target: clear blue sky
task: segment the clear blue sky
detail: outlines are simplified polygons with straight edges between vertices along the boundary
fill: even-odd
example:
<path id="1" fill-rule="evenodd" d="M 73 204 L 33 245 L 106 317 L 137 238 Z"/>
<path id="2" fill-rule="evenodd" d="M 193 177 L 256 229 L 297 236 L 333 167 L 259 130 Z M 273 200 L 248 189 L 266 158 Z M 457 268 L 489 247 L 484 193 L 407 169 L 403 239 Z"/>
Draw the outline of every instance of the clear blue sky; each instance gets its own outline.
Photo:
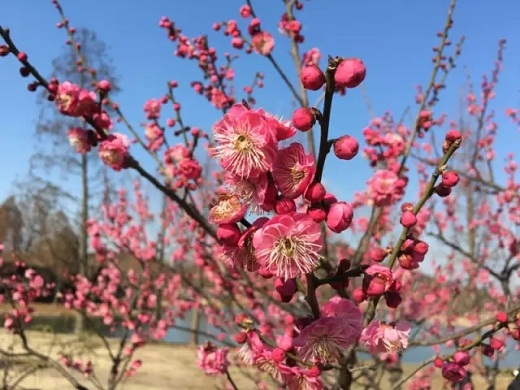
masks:
<path id="1" fill-rule="evenodd" d="M 190 125 L 208 129 L 220 115 L 189 89 L 189 82 L 200 75 L 193 63 L 173 58 L 174 47 L 157 24 L 161 16 L 169 16 L 190 36 L 209 32 L 211 43 L 223 52 L 232 51 L 227 38 L 210 30 L 212 23 L 233 17 L 239 19 L 238 8 L 244 2 L 239 0 L 142 1 L 62 0 L 63 6 L 73 26 L 91 28 L 107 43 L 121 79 L 122 92 L 117 99 L 130 120 L 136 125 L 144 121 L 142 106 L 148 98 L 159 97 L 165 93 L 165 80 L 176 79 L 181 83 L 183 114 Z M 323 54 L 362 58 L 368 70 L 365 86 L 377 115 L 390 109 L 398 118 L 408 104 L 414 106 L 414 84 L 426 84 L 431 70 L 432 47 L 438 42 L 434 34 L 443 27 L 449 0 L 402 0 L 386 1 L 364 0 L 314 0 L 305 3 L 306 11 L 300 14 L 306 39 L 304 48 L 319 47 Z M 477 86 L 482 73 L 489 72 L 494 60 L 499 39 L 508 38 L 503 71 L 495 103 L 501 124 L 498 150 L 503 153 L 519 143 L 517 130 L 502 118 L 505 106 L 520 107 L 520 31 L 518 24 L 520 5 L 517 0 L 490 1 L 476 0 L 460 0 L 454 18 L 453 40 L 464 34 L 466 38 L 458 69 L 450 76 L 448 89 L 442 93 L 442 103 L 435 111 L 454 115 L 458 113 L 460 92 L 465 83 L 467 65 Z M 18 63 L 12 58 L 0 58 L 0 127 L 3 136 L 0 142 L 0 200 L 12 192 L 12 181 L 27 174 L 28 160 L 34 149 L 34 125 L 38 112 L 34 96 L 26 91 L 27 80 L 18 76 Z M 50 1 L 19 0 L 10 2 L 3 0 L 0 23 L 11 28 L 13 38 L 21 50 L 27 51 L 32 62 L 46 75 L 51 71 L 50 62 L 60 51 L 65 38 L 63 31 L 55 28 L 58 16 Z M 266 73 L 265 89 L 257 95 L 260 105 L 273 113 L 290 116 L 294 103 L 267 61 L 259 56 L 249 56 L 237 64 L 238 83 L 251 80 L 255 70 Z M 332 137 L 347 133 L 358 137 L 370 118 L 360 91 L 354 90 L 348 96 L 335 100 L 332 125 Z M 347 200 L 352 192 L 363 188 L 353 182 L 364 183 L 371 173 L 360 155 L 351 163 L 340 162 L 332 156 L 327 163 L 324 179 Z M 281 12 L 281 0 L 256 0 L 256 10 L 265 28 L 275 27 Z M 276 36 L 277 42 L 274 53 L 286 71 L 292 69 L 285 38 Z M 315 92 L 310 101 L 319 96 Z"/>

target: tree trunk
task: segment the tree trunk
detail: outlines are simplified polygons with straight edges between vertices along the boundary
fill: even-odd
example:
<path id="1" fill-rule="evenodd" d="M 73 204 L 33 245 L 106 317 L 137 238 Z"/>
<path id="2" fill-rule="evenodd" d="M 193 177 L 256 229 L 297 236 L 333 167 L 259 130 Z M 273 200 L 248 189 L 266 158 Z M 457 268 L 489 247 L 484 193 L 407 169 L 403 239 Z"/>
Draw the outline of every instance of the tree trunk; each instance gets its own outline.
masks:
<path id="1" fill-rule="evenodd" d="M 190 344 L 194 345 L 198 345 L 200 343 L 199 336 L 200 329 L 202 317 L 200 310 L 192 310 L 191 327 L 192 331 L 190 337 Z M 199 271 L 199 281 L 201 290 L 204 288 L 203 283 L 203 273 L 202 268 Z"/>
<path id="2" fill-rule="evenodd" d="M 88 244 L 87 223 L 89 216 L 89 198 L 88 175 L 88 162 L 87 155 L 84 153 L 81 157 L 81 180 L 82 190 L 81 205 L 80 228 L 79 257 L 78 255 L 79 266 L 78 269 L 80 274 L 86 277 L 91 277 L 88 273 Z M 77 314 L 75 324 L 75 335 L 85 330 L 85 316 L 79 313 Z"/>

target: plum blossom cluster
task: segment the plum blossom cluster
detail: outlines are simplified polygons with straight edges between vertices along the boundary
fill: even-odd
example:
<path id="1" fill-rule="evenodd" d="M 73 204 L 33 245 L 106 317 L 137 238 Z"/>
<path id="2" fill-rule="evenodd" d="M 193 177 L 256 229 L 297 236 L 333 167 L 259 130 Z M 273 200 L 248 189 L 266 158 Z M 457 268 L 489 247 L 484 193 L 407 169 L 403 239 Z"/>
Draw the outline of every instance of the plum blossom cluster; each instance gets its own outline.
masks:
<path id="1" fill-rule="evenodd" d="M 127 334 L 119 353 L 128 363 L 124 376 L 132 376 L 141 365 L 141 360 L 132 360 L 133 353 L 152 339 L 163 339 L 169 327 L 190 310 L 203 313 L 211 325 L 222 332 L 214 337 L 222 342 L 233 325 L 226 320 L 232 316 L 215 305 L 214 296 L 249 309 L 248 315 L 237 315 L 235 324 L 244 329 L 233 337 L 241 346 L 237 354 L 241 364 L 252 365 L 292 389 L 323 389 L 322 371 L 332 369 L 344 352 L 360 343 L 382 362 L 399 364 L 401 352 L 410 345 L 410 324 L 398 317 L 420 324 L 427 321 L 425 334 L 441 337 L 443 326 L 434 316 L 444 314 L 449 330 L 454 316 L 445 314 L 468 279 L 482 284 L 493 301 L 483 304 L 486 311 L 509 306 L 512 297 L 505 297 L 489 279 L 494 275 L 513 275 L 520 250 L 514 231 L 501 222 L 501 217 L 517 224 L 520 199 L 515 174 L 517 167 L 511 154 L 506 160 L 507 187 L 494 186 L 494 201 L 480 203 L 467 229 L 478 232 L 484 244 L 478 255 L 459 249 L 464 257 L 459 275 L 453 263 L 457 256 L 450 253 L 446 267 L 434 266 L 433 287 L 412 273 L 424 260 L 430 246 L 419 238 L 431 216 L 435 217 L 439 240 L 447 240 L 444 232 L 451 228 L 459 235 L 466 227 L 456 223 L 457 199 L 448 196 L 459 183 L 468 185 L 468 175 L 479 178 L 482 185 L 486 185 L 476 163 L 469 164 L 464 175 L 435 160 L 434 187 L 430 186 L 431 175 L 422 161 L 419 167 L 421 200 L 416 204 L 405 202 L 398 209 L 408 183 L 407 168 L 402 165 L 415 141 L 444 121 L 443 115 L 435 119 L 432 108 L 445 81 L 435 82 L 425 92 L 419 91 L 417 120 L 412 130 L 394 123 L 390 113 L 375 119 L 363 131 L 366 147 L 361 150 L 375 171 L 368 183 L 368 189 L 351 204 L 337 199 L 321 182 L 325 157 L 331 150 L 338 159 L 352 160 L 361 147 L 351 134 L 328 140 L 329 111 L 303 105 L 292 114 L 292 122 L 282 121 L 262 109 L 253 109 L 253 88 L 263 86 L 263 74 L 256 73 L 252 86 L 244 87 L 248 103 L 236 104 L 233 63 L 237 57 L 224 53 L 224 65 L 205 35 L 190 39 L 165 16 L 158 22 L 177 46 L 175 56 L 194 60 L 204 78 L 190 82 L 193 89 L 225 114 L 215 125 L 211 153 L 224 172 L 214 175 L 220 186 L 209 213 L 209 221 L 217 225 L 216 233 L 183 212 L 206 207 L 209 198 L 203 190 L 202 167 L 195 157 L 196 142 L 205 135 L 197 128 L 184 127 L 180 113 L 181 105 L 172 97 L 176 82 L 168 82 L 168 95 L 145 102 L 144 146 L 153 155 L 164 147 L 164 153 L 158 163 L 169 188 L 182 189 L 189 204 L 165 202 L 160 236 L 151 240 L 143 221 L 153 218 L 138 187 L 133 211 L 124 191 L 119 192 L 117 203 L 103 206 L 104 222 L 89 220 L 88 231 L 99 267 L 94 277 L 74 276 L 74 289 L 63 294 L 65 306 L 98 318 L 112 329 L 123 328 Z M 111 84 L 100 80 L 94 92 L 66 82 L 50 81 L 50 96 L 62 114 L 82 119 L 97 131 L 76 127 L 69 130 L 69 143 L 80 154 L 98 148 L 100 158 L 116 171 L 128 167 L 130 139 L 112 131 L 112 121 L 104 108 Z M 359 85 L 366 77 L 366 67 L 359 58 L 330 58 L 326 72 L 319 69 L 320 51 L 312 48 L 303 55 L 299 80 L 306 91 L 325 91 L 325 100 Z M 235 19 L 213 25 L 229 37 L 233 48 L 273 58 L 275 41 L 247 2 L 238 12 L 249 24 L 242 30 Z M 32 318 L 29 301 L 43 292 L 43 280 L 30 269 L 6 282 L 16 307 L 6 318 L 4 326 L 15 333 Z M 500 66 L 500 60 L 490 80 L 483 79 L 481 104 L 473 92 L 468 95 L 468 112 L 485 126 L 476 144 L 487 162 L 493 162 L 497 128 L 493 114 L 486 114 Z M 505 349 L 505 334 L 520 340 L 520 319 L 499 311 L 493 330 L 506 330 L 479 344 L 484 355 L 497 356 Z M 229 349 L 207 343 L 197 350 L 197 365 L 209 375 L 229 375 Z M 470 356 L 464 338 L 446 343 L 459 349 L 451 358 L 435 360 L 444 377 L 455 383 L 466 377 Z M 354 224 L 364 235 L 358 250 L 338 242 L 335 248 L 337 262 L 323 257 L 326 241 L 322 228 L 340 234 Z M 277 27 L 296 45 L 304 41 L 302 24 L 294 15 L 304 4 L 291 0 Z M 297 130 L 308 132 L 318 124 L 323 135 L 317 159 L 301 143 L 291 141 Z M 497 273 L 483 264 L 492 257 L 491 240 L 498 238 L 500 251 L 508 253 L 510 266 Z M 94 365 L 62 354 L 59 359 L 64 366 L 92 378 Z M 295 304 L 296 317 L 284 310 L 297 292 L 303 293 L 313 315 L 304 318 Z M 441 147 L 445 155 L 460 143 L 462 135 L 453 124 Z M 447 61 L 440 48 L 434 48 L 434 62 L 445 75 L 452 64 L 452 56 Z M 356 206 L 371 205 L 377 218 L 353 220 Z M 185 143 L 171 146 L 166 142 L 167 129 L 180 125 L 174 136 L 184 135 Z M 443 212 L 421 206 L 433 193 L 442 198 Z M 401 237 L 386 248 L 382 243 L 385 235 L 402 226 Z M 163 108 L 170 101 L 176 118 L 167 119 L 165 127 L 159 122 Z M 378 301 L 385 300 L 387 321 L 373 320 Z M 25 77 L 31 72 L 26 53 L 19 52 L 20 73 Z M 338 297 L 316 294 L 317 286 L 330 285 Z M 134 259 L 138 266 L 127 270 L 121 266 L 125 257 Z M 430 385 L 421 375 L 411 388 L 425 388 Z M 0 46 L 0 55 L 10 54 L 10 47 Z M 478 316 L 469 313 L 466 318 L 478 324 Z M 424 143 L 421 148 L 431 154 L 433 146 Z M 507 115 L 517 121 L 517 111 L 511 109 Z M 181 272 L 165 272 L 166 263 Z M 458 242 L 445 241 L 450 248 L 457 248 Z M 350 275 L 363 279 L 351 284 Z M 235 267 L 223 267 L 222 258 Z M 222 246 L 213 247 L 215 235 Z M 66 20 L 59 24 L 72 31 Z M 447 46 L 446 32 L 439 35 Z M 28 88 L 33 91 L 39 84 L 31 83 Z M 203 288 L 194 285 L 195 275 Z"/>
<path id="2" fill-rule="evenodd" d="M 71 128 L 68 133 L 69 142 L 76 152 L 83 154 L 87 153 L 94 147 L 98 147 L 98 153 L 101 160 L 113 169 L 117 171 L 126 168 L 128 163 L 130 142 L 124 134 L 116 133 L 110 134 L 108 133 L 113 126 L 112 122 L 106 111 L 102 108 L 102 104 L 98 100 L 96 94 L 92 91 L 86 90 L 75 84 L 68 82 L 59 83 L 57 79 L 52 79 L 48 87 L 50 94 L 50 98 L 54 100 L 59 111 L 65 115 L 84 119 L 95 127 L 97 131 L 89 130 L 77 127 Z M 100 96 L 105 94 L 109 89 L 107 80 L 103 80 L 97 84 L 100 92 Z"/>
<path id="3" fill-rule="evenodd" d="M 244 266 L 251 271 L 256 269 L 288 280 L 313 271 L 319 263 L 322 241 L 318 223 L 326 220 L 332 231 L 340 232 L 348 228 L 352 220 L 352 210 L 346 202 L 339 202 L 332 196 L 327 194 L 322 184 L 313 181 L 316 170 L 315 158 L 306 152 L 301 144 L 294 142 L 283 148 L 279 148 L 279 142 L 292 137 L 296 131 L 289 123 L 283 122 L 262 110 L 254 110 L 242 105 L 234 105 L 214 127 L 215 144 L 213 155 L 225 172 L 224 179 L 226 189 L 210 212 L 211 221 L 220 225 L 217 233 L 224 243 L 224 252 L 231 262 Z M 270 219 L 263 217 L 258 219 L 242 233 L 236 223 L 241 222 L 249 209 L 253 211 L 275 212 L 275 216 Z M 298 211 L 295 200 L 301 197 L 308 201 L 307 212 Z"/>
<path id="4" fill-rule="evenodd" d="M 197 353 L 197 364 L 206 374 L 211 375 L 215 375 L 224 374 L 227 370 L 230 365 L 228 357 L 229 349 L 225 348 L 217 348 L 212 342 L 208 342 L 204 345 L 199 346 Z"/>
<path id="5" fill-rule="evenodd" d="M 48 296 L 55 286 L 51 283 L 46 283 L 42 276 L 38 274 L 35 270 L 29 267 L 23 261 L 15 261 L 14 265 L 14 269 L 11 277 L 0 277 L 0 284 L 1 288 L 0 293 L 0 303 L 7 303 L 11 305 L 11 310 L 6 312 L 3 323 L 3 327 L 7 330 L 13 333 L 18 333 L 28 324 L 32 321 L 34 309 L 32 305 L 36 299 Z M 0 245 L 0 255 L 2 254 L 3 245 Z M 0 257 L 0 266 L 2 266 L 2 258 Z"/>

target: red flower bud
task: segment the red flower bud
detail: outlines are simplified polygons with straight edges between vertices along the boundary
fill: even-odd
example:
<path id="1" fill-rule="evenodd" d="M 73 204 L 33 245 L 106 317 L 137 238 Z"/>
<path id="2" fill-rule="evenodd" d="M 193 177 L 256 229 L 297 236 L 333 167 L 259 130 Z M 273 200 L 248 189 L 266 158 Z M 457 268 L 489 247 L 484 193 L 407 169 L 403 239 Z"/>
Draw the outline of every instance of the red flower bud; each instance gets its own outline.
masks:
<path id="1" fill-rule="evenodd" d="M 303 86 L 306 89 L 315 91 L 320 89 L 326 81 L 325 76 L 321 70 L 315 65 L 312 65 L 303 67 L 300 78 Z"/>
<path id="2" fill-rule="evenodd" d="M 321 183 L 317 182 L 315 182 L 310 184 L 305 193 L 305 199 L 306 199 L 313 203 L 317 203 L 321 201 L 324 197 L 326 195 L 326 191 L 324 187 Z"/>
<path id="3" fill-rule="evenodd" d="M 284 280 L 280 278 L 276 278 L 274 284 L 274 286 L 277 292 L 284 296 L 291 296 L 291 297 L 296 293 L 297 289 L 297 285 L 295 279 L 289 279 L 286 281 L 282 281 Z"/>
<path id="4" fill-rule="evenodd" d="M 319 207 L 310 207 L 307 212 L 308 214 L 315 222 L 320 223 L 324 221 L 327 217 L 327 213 L 326 212 L 323 208 Z"/>
<path id="5" fill-rule="evenodd" d="M 337 157 L 344 160 L 350 160 L 354 158 L 357 154 L 359 149 L 359 145 L 357 141 L 354 137 L 348 135 L 344 135 L 338 139 L 334 143 L 334 152 Z"/>
<path id="6" fill-rule="evenodd" d="M 372 261 L 377 262 L 381 262 L 385 259 L 388 254 L 388 253 L 385 249 L 378 247 L 374 248 L 372 248 L 369 252 L 369 256 Z"/>
<path id="7" fill-rule="evenodd" d="M 0 45 L 0 56 L 4 57 L 10 54 L 10 50 L 8 46 L 6 45 Z"/>
<path id="8" fill-rule="evenodd" d="M 285 359 L 286 355 L 285 351 L 283 349 L 279 348 L 275 348 L 272 352 L 271 356 L 275 362 L 280 363 Z"/>
<path id="9" fill-rule="evenodd" d="M 450 195 L 452 190 L 451 189 L 450 187 L 447 187 L 441 184 L 438 185 L 434 187 L 434 191 L 438 196 L 442 197 L 446 197 Z"/>
<path id="10" fill-rule="evenodd" d="M 442 174 L 442 185 L 446 187 L 454 187 L 459 181 L 459 177 L 457 173 L 452 171 L 447 171 Z"/>
<path id="11" fill-rule="evenodd" d="M 24 52 L 19 52 L 17 55 L 18 60 L 21 62 L 26 62 L 28 57 L 26 53 Z"/>
<path id="12" fill-rule="evenodd" d="M 338 66 L 335 73 L 334 78 L 335 82 L 338 87 L 354 88 L 358 86 L 365 78 L 366 74 L 366 69 L 364 63 L 360 59 L 356 58 L 350 58 L 348 59 L 344 59 Z"/>
<path id="13" fill-rule="evenodd" d="M 482 344 L 481 348 L 482 354 L 483 354 L 488 357 L 492 357 L 493 356 L 495 351 L 490 345 L 486 344 Z"/>
<path id="14" fill-rule="evenodd" d="M 353 291 L 352 296 L 353 299 L 356 303 L 360 303 L 367 299 L 367 296 L 363 290 L 364 289 L 358 288 Z"/>
<path id="15" fill-rule="evenodd" d="M 111 88 L 111 83 L 107 80 L 102 80 L 98 82 L 97 87 L 98 90 L 106 93 L 110 91 L 112 87 Z"/>
<path id="16" fill-rule="evenodd" d="M 415 215 L 412 211 L 405 211 L 402 215 L 400 219 L 400 223 L 406 228 L 408 228 L 412 227 L 417 223 L 417 219 Z"/>
<path id="17" fill-rule="evenodd" d="M 307 131 L 312 128 L 316 121 L 316 117 L 311 109 L 304 107 L 302 107 L 295 110 L 292 116 L 292 120 L 293 126 L 297 129 L 301 131 Z"/>
<path id="18" fill-rule="evenodd" d="M 437 357 L 435 358 L 433 363 L 435 367 L 440 368 L 443 366 L 443 360 L 439 357 Z"/>
<path id="19" fill-rule="evenodd" d="M 241 236 L 241 232 L 237 224 L 233 223 L 228 223 L 226 224 L 222 224 L 218 226 L 217 231 L 217 236 L 221 242 L 226 245 L 233 246 L 237 244 Z"/>
<path id="20" fill-rule="evenodd" d="M 291 213 L 296 211 L 296 205 L 294 200 L 283 196 L 275 202 L 275 212 L 278 214 L 286 214 Z"/>
<path id="21" fill-rule="evenodd" d="M 428 244 L 422 241 L 417 241 L 415 244 L 413 249 L 415 253 L 419 254 L 420 255 L 424 255 L 428 252 L 429 246 Z"/>
<path id="22" fill-rule="evenodd" d="M 336 233 L 340 233 L 345 230 L 349 228 L 352 222 L 353 216 L 353 210 L 349 203 L 343 202 L 338 202 L 333 204 L 332 204 L 328 212 L 326 221 L 327 225 L 332 231 Z"/>
<path id="23" fill-rule="evenodd" d="M 497 351 L 501 350 L 505 345 L 505 344 L 502 340 L 492 337 L 491 339 L 490 337 L 489 343 L 490 347 Z"/>
<path id="24" fill-rule="evenodd" d="M 468 352 L 466 351 L 456 351 L 453 356 L 453 358 L 454 362 L 461 366 L 463 366 L 468 365 L 470 361 L 470 357 Z"/>
<path id="25" fill-rule="evenodd" d="M 451 130 L 447 132 L 445 139 L 450 143 L 452 143 L 458 140 L 462 139 L 462 135 L 460 131 L 456 130 Z"/>
<path id="26" fill-rule="evenodd" d="M 507 323 L 508 321 L 508 317 L 507 313 L 503 312 L 504 311 L 500 311 L 495 314 L 495 316 L 496 320 L 501 323 Z"/>
<path id="27" fill-rule="evenodd" d="M 388 291 L 384 295 L 387 306 L 394 309 L 398 307 L 402 302 L 402 298 L 400 294 L 401 293 Z"/>

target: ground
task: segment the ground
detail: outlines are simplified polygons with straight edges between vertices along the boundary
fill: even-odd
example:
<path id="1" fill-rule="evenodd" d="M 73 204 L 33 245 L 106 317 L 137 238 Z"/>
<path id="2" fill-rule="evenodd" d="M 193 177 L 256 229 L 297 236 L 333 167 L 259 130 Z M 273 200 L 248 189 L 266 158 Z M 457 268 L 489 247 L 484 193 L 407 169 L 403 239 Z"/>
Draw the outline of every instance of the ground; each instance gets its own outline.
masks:
<path id="1" fill-rule="evenodd" d="M 136 353 L 135 358 L 141 359 L 144 363 L 135 376 L 131 378 L 118 389 L 131 390 L 202 389 L 224 389 L 224 378 L 207 376 L 195 365 L 195 356 L 196 348 L 192 346 L 173 345 L 160 343 L 153 343 L 145 346 Z M 96 373 L 101 383 L 106 384 L 110 363 L 109 357 L 104 347 L 96 336 L 84 337 L 80 344 L 74 335 L 63 335 L 55 336 L 49 333 L 28 331 L 29 345 L 41 353 L 50 353 L 55 356 L 59 350 L 65 351 L 78 348 L 79 343 L 86 359 L 89 355 L 96 363 Z M 46 390 L 57 389 L 61 390 L 72 389 L 72 386 L 53 369 L 48 368 L 37 371 L 21 382 L 17 390 Z M 238 389 L 243 390 L 255 389 L 254 381 L 249 377 L 254 372 L 245 372 L 233 367 L 230 372 L 237 385 Z M 0 348 L 5 349 L 14 341 L 18 342 L 18 338 L 0 329 Z M 512 379 L 511 375 L 502 374 L 499 378 L 499 383 L 495 390 L 505 390 Z M 433 390 L 443 389 L 443 381 L 438 371 L 434 383 Z M 485 389 L 482 378 L 474 377 L 476 389 Z M 0 382 L 3 380 L 5 369 L 0 355 Z M 414 365 L 404 365 L 405 375 L 414 369 Z M 74 375 L 81 383 L 88 385 L 88 381 L 80 375 Z M 114 339 L 108 342 L 115 348 L 118 341 Z M 17 370 L 25 366 L 17 364 Z M 16 350 L 21 351 L 19 343 Z M 89 389 L 96 388 L 89 385 Z"/>

